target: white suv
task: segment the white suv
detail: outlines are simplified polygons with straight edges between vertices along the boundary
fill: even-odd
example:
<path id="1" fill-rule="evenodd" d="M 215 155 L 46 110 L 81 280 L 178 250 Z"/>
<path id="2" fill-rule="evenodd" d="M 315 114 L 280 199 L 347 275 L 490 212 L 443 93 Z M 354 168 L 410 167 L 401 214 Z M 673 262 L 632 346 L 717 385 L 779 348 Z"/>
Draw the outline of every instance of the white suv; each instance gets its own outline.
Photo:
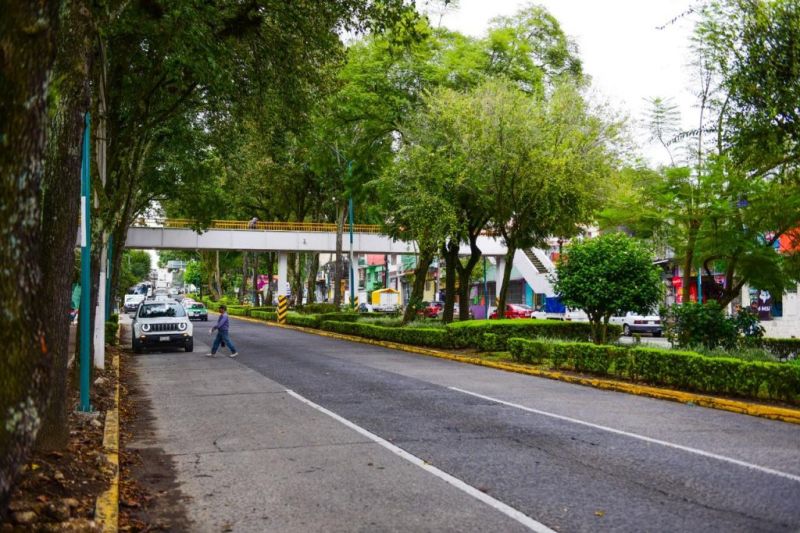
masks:
<path id="1" fill-rule="evenodd" d="M 139 307 L 133 319 L 132 328 L 132 348 L 135 353 L 142 353 L 147 347 L 164 347 L 168 346 L 184 348 L 186 352 L 193 352 L 193 326 L 183 306 L 174 299 L 158 298 L 156 299 L 146 299 Z"/>

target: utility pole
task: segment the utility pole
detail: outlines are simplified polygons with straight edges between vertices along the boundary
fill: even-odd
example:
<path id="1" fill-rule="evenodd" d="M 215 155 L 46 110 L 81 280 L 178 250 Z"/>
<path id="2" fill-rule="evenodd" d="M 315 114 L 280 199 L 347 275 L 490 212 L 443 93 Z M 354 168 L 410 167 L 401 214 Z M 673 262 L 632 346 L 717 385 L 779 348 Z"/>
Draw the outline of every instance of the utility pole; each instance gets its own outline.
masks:
<path id="1" fill-rule="evenodd" d="M 85 118 L 85 126 L 82 153 L 81 178 L 81 290 L 80 315 L 80 403 L 79 410 L 83 412 L 91 411 L 89 395 L 90 377 L 90 349 L 92 340 L 91 329 L 90 295 L 91 285 L 91 222 L 90 218 L 91 206 L 90 161 L 90 115 L 87 111 Z"/>

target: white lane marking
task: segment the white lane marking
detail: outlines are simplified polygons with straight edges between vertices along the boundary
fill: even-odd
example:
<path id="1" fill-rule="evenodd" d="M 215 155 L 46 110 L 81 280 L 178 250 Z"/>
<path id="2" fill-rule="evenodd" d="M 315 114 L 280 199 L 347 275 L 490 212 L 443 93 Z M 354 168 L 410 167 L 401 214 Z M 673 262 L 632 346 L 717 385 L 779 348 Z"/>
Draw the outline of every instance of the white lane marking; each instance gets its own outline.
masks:
<path id="1" fill-rule="evenodd" d="M 676 449 L 730 463 L 750 469 L 788 479 L 800 483 L 800 476 L 757 465 L 729 457 L 669 442 L 592 423 L 528 407 L 455 387 L 448 387 L 449 389 L 483 399 L 537 414 L 609 432 Z"/>
<path id="2" fill-rule="evenodd" d="M 555 533 L 553 530 L 531 518 L 523 513 L 492 497 L 459 479 L 443 471 L 363 428 L 333 412 L 313 402 L 293 391 L 286 389 L 288 394 L 304 403 L 336 420 L 394 453 L 404 459 L 434 475 L 473 497 L 488 505 L 537 533 Z"/>

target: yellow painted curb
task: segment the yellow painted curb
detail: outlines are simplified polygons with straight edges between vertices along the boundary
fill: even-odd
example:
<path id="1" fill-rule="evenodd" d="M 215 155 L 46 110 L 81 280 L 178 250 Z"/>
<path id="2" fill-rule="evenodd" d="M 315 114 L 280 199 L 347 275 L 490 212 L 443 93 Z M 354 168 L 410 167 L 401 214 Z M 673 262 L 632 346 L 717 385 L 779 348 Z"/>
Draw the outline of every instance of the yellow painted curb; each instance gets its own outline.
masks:
<path id="1" fill-rule="evenodd" d="M 107 462 L 113 470 L 112 477 L 109 487 L 96 499 L 95 516 L 103 532 L 116 533 L 118 530 L 119 496 L 119 371 L 120 365 L 119 356 L 115 354 L 113 361 L 116 377 L 114 400 L 114 407 L 106 413 L 103 442 L 103 446 Z"/>
<path id="2" fill-rule="evenodd" d="M 327 337 L 373 345 L 470 364 L 540 377 L 607 390 L 701 406 L 796 424 L 800 424 L 800 410 L 760 404 L 749 403 L 744 401 L 721 398 L 688 392 L 667 389 L 608 379 L 582 377 L 511 362 L 493 361 L 459 355 L 443 351 L 391 342 L 365 338 L 304 327 L 278 324 L 248 317 L 236 317 L 244 320 L 269 326 L 295 330 Z"/>

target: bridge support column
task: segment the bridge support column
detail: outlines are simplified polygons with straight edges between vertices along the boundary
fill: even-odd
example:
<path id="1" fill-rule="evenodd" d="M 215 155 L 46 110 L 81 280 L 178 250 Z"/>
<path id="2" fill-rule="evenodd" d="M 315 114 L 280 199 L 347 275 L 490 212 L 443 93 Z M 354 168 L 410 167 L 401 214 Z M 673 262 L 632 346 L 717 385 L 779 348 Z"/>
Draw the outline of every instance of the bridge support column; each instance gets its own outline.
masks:
<path id="1" fill-rule="evenodd" d="M 502 286 L 503 280 L 503 275 L 505 268 L 505 259 L 501 257 L 497 257 L 496 260 L 495 285 L 495 307 L 499 298 Z"/>
<path id="2" fill-rule="evenodd" d="M 286 296 L 288 292 L 288 254 L 285 252 L 279 252 L 278 259 L 278 275 L 277 292 L 278 296 Z"/>

